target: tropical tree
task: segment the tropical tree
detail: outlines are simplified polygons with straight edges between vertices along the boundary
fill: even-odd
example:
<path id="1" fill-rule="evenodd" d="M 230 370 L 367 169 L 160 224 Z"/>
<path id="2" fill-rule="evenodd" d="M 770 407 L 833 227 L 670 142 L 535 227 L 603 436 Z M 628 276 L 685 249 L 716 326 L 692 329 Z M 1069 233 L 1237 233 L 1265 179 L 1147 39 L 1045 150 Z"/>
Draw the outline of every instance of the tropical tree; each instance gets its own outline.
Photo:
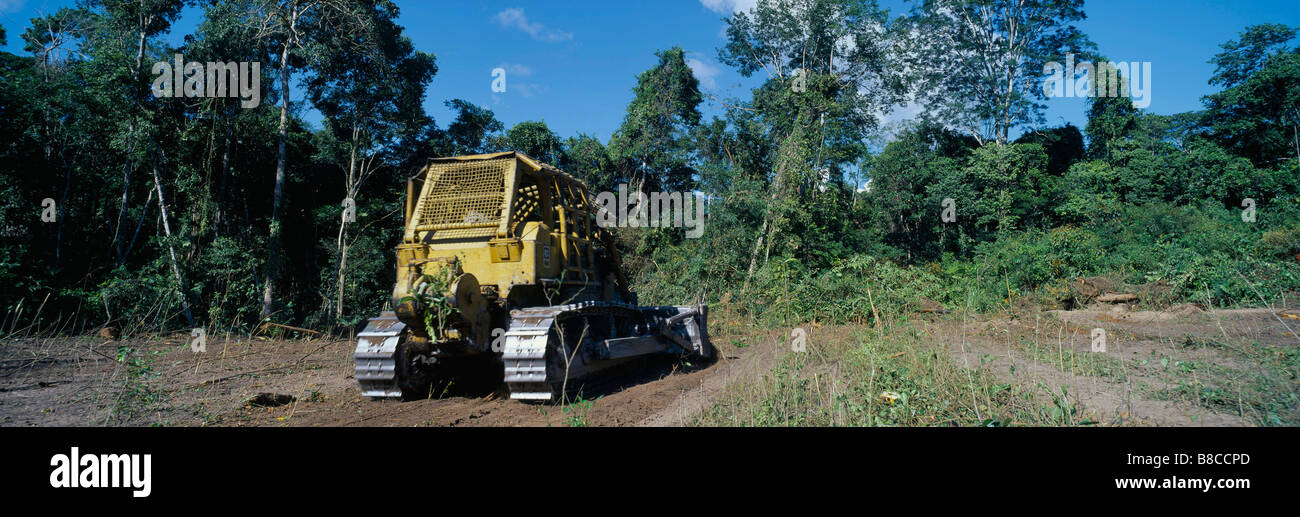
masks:
<path id="1" fill-rule="evenodd" d="M 515 125 L 507 131 L 505 137 L 506 147 L 520 152 L 546 163 L 553 164 L 563 163 L 564 155 L 563 146 L 558 136 L 554 134 L 544 122 L 538 121 L 526 121 Z"/>
<path id="2" fill-rule="evenodd" d="M 445 138 L 450 148 L 448 153 L 453 155 L 476 154 L 495 151 L 500 140 L 499 135 L 505 127 L 491 110 L 473 104 L 463 99 L 453 99 L 443 103 L 458 114 L 445 130 Z"/>
<path id="3" fill-rule="evenodd" d="M 899 88 L 898 77 L 887 74 L 886 14 L 874 2 L 855 0 L 760 0 L 751 12 L 738 12 L 727 20 L 727 43 L 719 51 L 719 60 L 748 77 L 763 70 L 768 78 L 754 93 L 749 105 L 734 104 L 731 109 L 752 112 L 772 153 L 763 170 L 770 170 L 769 202 L 751 252 L 746 278 L 773 255 L 794 252 L 804 241 L 798 228 L 810 228 L 793 224 L 795 215 L 804 209 L 802 205 L 821 192 L 842 195 L 844 170 L 863 157 L 865 136 L 876 126 L 876 114 L 888 110 Z"/>
<path id="4" fill-rule="evenodd" d="M 609 150 L 624 177 L 634 177 L 643 182 L 645 190 L 692 190 L 695 172 L 692 166 L 690 133 L 699 123 L 701 116 L 697 108 L 702 101 L 699 83 L 686 63 L 683 50 L 677 46 L 654 54 L 660 59 L 655 66 L 639 75 L 634 89 L 635 97 L 628 106 L 623 122 L 610 139 Z"/>
<path id="5" fill-rule="evenodd" d="M 354 37 L 365 32 L 367 19 L 352 3 L 341 0 L 248 0 L 246 16 L 256 31 L 256 38 L 275 50 L 275 68 L 279 71 L 280 110 L 274 185 L 262 298 L 262 318 L 270 317 L 274 309 L 274 285 L 282 267 L 280 250 L 282 229 L 281 208 L 286 176 L 290 101 L 290 81 L 293 71 L 304 67 L 313 62 L 310 56 L 302 56 L 301 52 L 320 48 L 312 38 L 341 33 Z"/>
<path id="6" fill-rule="evenodd" d="M 1088 138 L 1088 154 L 1095 159 L 1109 159 L 1114 151 L 1114 146 L 1119 142 L 1130 137 L 1137 128 L 1139 118 L 1141 114 L 1139 109 L 1135 107 L 1131 99 L 1125 96 L 1093 95 L 1087 99 L 1088 110 L 1087 114 L 1088 120 L 1084 131 Z M 1127 91 L 1127 79 L 1117 71 L 1116 76 L 1120 82 L 1117 91 Z M 1098 66 L 1105 66 L 1109 61 L 1102 61 Z"/>
<path id="7" fill-rule="evenodd" d="M 1300 161 L 1300 47 L 1287 47 L 1295 37 L 1296 29 L 1280 25 L 1268 24 L 1248 27 L 1239 39 L 1222 44 L 1223 51 L 1210 61 L 1218 67 L 1209 83 L 1222 86 L 1224 90 L 1206 97 L 1206 124 L 1216 140 L 1229 149 L 1248 158 L 1257 166 L 1268 167 L 1276 165 L 1280 160 L 1292 158 Z"/>
<path id="8" fill-rule="evenodd" d="M 312 104 L 323 114 L 326 127 L 332 137 L 324 142 L 338 144 L 324 152 L 334 151 L 334 159 L 343 173 L 343 197 L 335 248 L 337 259 L 337 284 L 334 315 L 336 319 L 343 316 L 349 242 L 347 227 L 355 219 L 360 190 L 386 163 L 385 157 L 401 142 L 400 134 L 417 131 L 426 121 L 422 106 L 426 88 L 438 70 L 433 55 L 417 51 L 395 21 L 399 10 L 392 2 L 380 1 L 355 7 L 343 17 L 353 30 L 336 30 L 317 35 L 307 43 L 312 73 L 306 84 Z"/>
<path id="9" fill-rule="evenodd" d="M 1084 19 L 1083 0 L 922 0 L 898 26 L 900 58 L 912 76 L 913 92 L 929 114 L 971 135 L 982 145 L 988 143 L 1007 144 L 1014 128 L 1028 124 L 1043 125 L 1045 64 L 1052 61 L 1064 62 L 1066 52 L 1087 56 L 1092 46 L 1073 23 Z M 1065 71 L 1071 78 L 1075 71 Z"/>

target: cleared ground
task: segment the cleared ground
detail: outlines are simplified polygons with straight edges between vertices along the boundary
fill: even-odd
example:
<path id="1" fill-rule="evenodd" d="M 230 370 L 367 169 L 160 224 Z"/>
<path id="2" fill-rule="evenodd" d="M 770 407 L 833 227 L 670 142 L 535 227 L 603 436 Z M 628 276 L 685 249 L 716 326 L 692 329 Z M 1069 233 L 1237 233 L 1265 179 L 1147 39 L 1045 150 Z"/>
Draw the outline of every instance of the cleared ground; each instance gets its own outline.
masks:
<path id="1" fill-rule="evenodd" d="M 880 327 L 806 324 L 807 353 L 791 351 L 790 328 L 759 329 L 721 310 L 710 321 L 720 359 L 709 366 L 665 359 L 645 361 L 586 388 L 581 399 L 558 405 L 535 405 L 509 401 L 501 391 L 460 392 L 454 388 L 432 400 L 406 401 L 361 399 L 352 378 L 352 344 L 349 340 L 275 339 L 209 335 L 206 353 L 192 353 L 185 334 L 113 341 L 93 338 L 15 339 L 0 342 L 0 426 L 602 426 L 753 425 L 1107 425 L 1214 426 L 1295 425 L 1300 422 L 1300 335 L 1300 311 L 1279 309 L 1204 310 L 1185 305 L 1162 311 L 1134 311 L 1107 305 L 1072 311 L 1026 311 L 995 316 L 913 315 Z M 1107 329 L 1107 352 L 1091 353 L 1092 328 Z"/>

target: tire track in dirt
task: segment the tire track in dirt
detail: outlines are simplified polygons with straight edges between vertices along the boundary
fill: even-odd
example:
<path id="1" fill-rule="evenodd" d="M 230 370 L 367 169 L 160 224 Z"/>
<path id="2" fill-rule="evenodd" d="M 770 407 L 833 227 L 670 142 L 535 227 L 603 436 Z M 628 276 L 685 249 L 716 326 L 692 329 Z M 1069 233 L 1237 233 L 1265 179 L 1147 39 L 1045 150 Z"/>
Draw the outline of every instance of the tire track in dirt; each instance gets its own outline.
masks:
<path id="1" fill-rule="evenodd" d="M 666 406 L 641 420 L 637 425 L 643 427 L 672 427 L 689 425 L 696 415 L 710 407 L 733 384 L 759 378 L 773 367 L 777 361 L 776 346 L 766 346 L 770 342 L 779 342 L 776 331 L 769 331 L 763 335 L 756 344 L 742 348 L 726 345 L 730 352 L 721 356 L 718 363 L 711 374 L 698 380 L 697 384 L 680 386 L 679 390 Z"/>

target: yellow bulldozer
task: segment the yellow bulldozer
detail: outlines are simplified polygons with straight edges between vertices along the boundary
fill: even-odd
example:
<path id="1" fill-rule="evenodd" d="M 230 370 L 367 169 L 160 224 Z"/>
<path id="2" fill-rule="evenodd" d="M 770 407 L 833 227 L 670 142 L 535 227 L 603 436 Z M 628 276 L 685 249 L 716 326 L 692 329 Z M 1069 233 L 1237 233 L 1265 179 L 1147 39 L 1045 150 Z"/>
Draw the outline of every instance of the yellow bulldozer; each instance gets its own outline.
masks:
<path id="1" fill-rule="evenodd" d="M 707 334 L 707 305 L 669 306 L 638 306 L 635 294 L 630 290 L 610 230 L 597 224 L 597 207 L 586 186 L 572 176 L 516 151 L 433 159 L 407 184 L 404 237 L 396 249 L 396 281 L 389 310 L 370 320 L 359 336 L 355 352 L 355 377 L 364 396 L 416 398 L 435 396 L 437 382 L 453 378 L 505 383 L 512 399 L 535 401 L 561 400 L 601 371 L 650 354 L 673 354 L 706 361 L 715 354 Z"/>

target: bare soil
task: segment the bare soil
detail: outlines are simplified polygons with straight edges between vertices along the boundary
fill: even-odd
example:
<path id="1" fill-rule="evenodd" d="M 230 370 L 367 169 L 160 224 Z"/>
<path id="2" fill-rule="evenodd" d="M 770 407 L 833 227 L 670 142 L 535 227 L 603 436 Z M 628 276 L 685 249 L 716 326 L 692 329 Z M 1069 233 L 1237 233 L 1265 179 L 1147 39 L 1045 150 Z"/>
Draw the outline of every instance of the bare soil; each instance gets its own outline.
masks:
<path id="1" fill-rule="evenodd" d="M 361 397 L 353 377 L 353 342 L 345 339 L 272 339 L 243 336 L 210 336 L 205 353 L 192 352 L 187 334 L 111 340 L 100 337 L 7 340 L 0 345 L 0 426 L 151 426 L 652 426 L 681 425 L 683 419 L 711 400 L 734 376 L 764 372 L 763 347 L 738 347 L 730 344 L 738 338 L 754 339 L 734 323 L 718 318 L 712 335 L 719 359 L 709 364 L 694 364 L 674 358 L 651 358 L 633 363 L 596 382 L 590 382 L 566 404 L 532 404 L 509 400 L 503 389 L 471 391 L 452 388 L 421 401 L 380 400 Z"/>
<path id="2" fill-rule="evenodd" d="M 1082 419 L 1105 425 L 1211 426 L 1300 425 L 1300 414 L 1294 404 L 1299 386 L 1295 359 L 1300 346 L 1300 311 L 1277 308 L 1206 310 L 1186 304 L 1159 311 L 1131 310 L 1125 305 L 1095 304 L 1083 309 L 1050 311 L 964 323 L 952 317 L 946 325 L 937 321 L 931 329 L 948 345 L 956 360 L 975 365 L 984 363 L 1005 380 L 1064 392 L 1083 409 Z M 1094 329 L 1104 329 L 1106 338 L 1105 352 L 1092 352 Z"/>
<path id="3" fill-rule="evenodd" d="M 0 340 L 0 426 L 674 426 L 689 425 L 695 415 L 711 406 L 736 382 L 759 378 L 776 363 L 789 329 L 758 329 L 724 316 L 714 316 L 710 330 L 719 358 L 713 364 L 693 364 L 665 357 L 641 361 L 583 389 L 582 399 L 565 404 L 534 405 L 509 400 L 503 391 L 450 391 L 417 401 L 362 399 L 353 380 L 352 341 L 344 339 L 272 339 L 244 336 L 209 336 L 206 352 L 191 352 L 188 334 L 112 339 L 97 336 Z M 1247 426 L 1270 422 L 1296 425 L 1300 416 L 1285 407 L 1277 414 L 1244 393 L 1261 378 L 1286 371 L 1299 345 L 1297 311 L 1261 309 L 1211 310 L 1182 305 L 1165 311 L 1134 311 L 1101 304 L 1078 310 L 1034 312 L 966 321 L 956 314 L 918 323 L 918 330 L 947 347 L 955 361 L 986 365 L 1008 379 L 1066 388 L 1091 421 L 1123 425 Z M 817 343 L 850 341 L 857 326 L 804 325 Z M 1089 353 L 1092 328 L 1107 328 L 1107 351 L 1099 357 Z M 1283 378 L 1269 387 L 1293 398 L 1298 385 Z M 1226 394 L 1212 401 L 1197 394 L 1206 385 Z M 1098 373 L 1102 368 L 1119 367 L 1119 373 Z"/>

